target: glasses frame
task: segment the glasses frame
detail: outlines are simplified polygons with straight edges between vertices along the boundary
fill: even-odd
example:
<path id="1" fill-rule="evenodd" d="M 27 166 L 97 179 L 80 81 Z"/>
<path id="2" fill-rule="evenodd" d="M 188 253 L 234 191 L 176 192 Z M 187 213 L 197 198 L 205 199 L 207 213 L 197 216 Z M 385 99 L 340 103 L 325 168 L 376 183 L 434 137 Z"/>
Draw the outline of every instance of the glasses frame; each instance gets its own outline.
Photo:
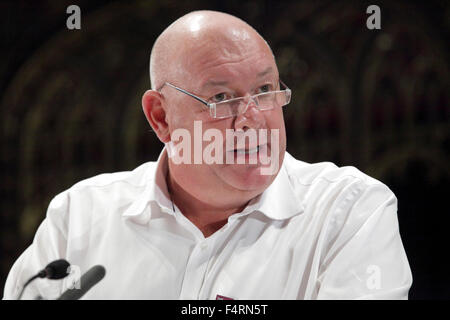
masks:
<path id="1" fill-rule="evenodd" d="M 194 94 L 186 90 L 172 84 L 166 81 L 157 91 L 161 93 L 161 91 L 165 85 L 167 85 L 195 99 L 200 102 L 204 105 L 206 109 L 209 109 L 211 117 L 215 119 L 222 119 L 236 116 L 241 114 L 245 112 L 249 104 L 247 104 L 246 108 L 243 112 L 236 115 L 217 117 L 216 112 L 216 106 L 223 103 L 227 103 L 234 100 L 246 98 L 244 97 L 239 97 L 226 100 L 215 103 L 210 103 Z M 287 86 L 280 78 L 278 82 L 286 88 L 282 90 L 275 90 L 256 94 L 248 97 L 249 101 L 251 99 L 256 101 L 255 98 L 264 94 L 280 92 L 285 92 L 287 97 L 288 102 L 285 105 L 289 104 L 292 94 L 291 89 L 287 87 Z M 269 109 L 260 109 L 263 110 L 271 110 Z"/>

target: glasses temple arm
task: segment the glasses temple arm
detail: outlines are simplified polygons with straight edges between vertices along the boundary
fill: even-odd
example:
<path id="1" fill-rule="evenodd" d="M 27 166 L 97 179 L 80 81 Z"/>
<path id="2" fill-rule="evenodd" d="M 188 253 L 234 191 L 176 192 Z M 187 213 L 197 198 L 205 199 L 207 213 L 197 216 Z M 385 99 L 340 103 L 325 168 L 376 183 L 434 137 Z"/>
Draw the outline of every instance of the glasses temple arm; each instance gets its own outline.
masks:
<path id="1" fill-rule="evenodd" d="M 280 78 L 279 81 L 284 87 L 290 91 L 290 89 Z"/>
<path id="2" fill-rule="evenodd" d="M 175 86 L 167 82 L 164 84 L 166 84 L 177 90 L 186 94 L 202 103 L 209 107 L 209 103 L 202 99 L 183 89 Z"/>

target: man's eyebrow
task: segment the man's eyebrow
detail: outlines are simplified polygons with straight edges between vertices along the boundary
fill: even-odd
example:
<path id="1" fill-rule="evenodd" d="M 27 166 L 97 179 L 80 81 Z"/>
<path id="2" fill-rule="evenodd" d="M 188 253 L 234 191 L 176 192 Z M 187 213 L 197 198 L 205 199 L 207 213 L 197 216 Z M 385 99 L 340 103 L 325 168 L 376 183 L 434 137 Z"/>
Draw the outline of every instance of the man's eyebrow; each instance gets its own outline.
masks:
<path id="1" fill-rule="evenodd" d="M 208 80 L 202 87 L 202 89 L 204 89 L 208 87 L 221 86 L 225 86 L 230 83 L 228 82 L 230 81 L 222 80 Z M 263 71 L 258 73 L 257 76 L 259 78 L 263 77 L 273 71 L 273 67 L 269 67 Z"/>
<path id="2" fill-rule="evenodd" d="M 202 87 L 202 88 L 218 86 L 223 86 L 228 84 L 230 82 L 226 81 L 220 81 L 212 80 L 208 80 Z"/>

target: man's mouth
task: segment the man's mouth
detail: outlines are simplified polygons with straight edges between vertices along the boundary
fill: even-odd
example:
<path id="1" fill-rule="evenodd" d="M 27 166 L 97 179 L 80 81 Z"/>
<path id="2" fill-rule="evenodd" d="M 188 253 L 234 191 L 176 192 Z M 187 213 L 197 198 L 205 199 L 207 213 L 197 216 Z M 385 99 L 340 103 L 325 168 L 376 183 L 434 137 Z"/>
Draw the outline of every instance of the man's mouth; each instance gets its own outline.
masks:
<path id="1" fill-rule="evenodd" d="M 232 164 L 256 166 L 260 167 L 262 166 L 266 166 L 272 162 L 271 149 L 270 144 L 263 144 L 257 145 L 253 144 L 253 145 L 242 146 L 242 148 L 238 148 L 232 149 L 226 152 L 225 159 L 226 164 Z"/>
<path id="2" fill-rule="evenodd" d="M 238 154 L 253 154 L 259 152 L 260 148 L 260 146 L 257 146 L 257 147 L 249 149 L 235 149 L 234 152 L 236 152 Z"/>
<path id="3" fill-rule="evenodd" d="M 241 158 L 246 159 L 246 161 L 254 157 L 257 159 L 261 156 L 261 152 L 263 154 L 267 154 L 267 149 L 268 145 L 266 144 L 261 144 L 263 145 L 253 146 L 246 146 L 243 148 L 238 148 L 228 151 L 230 153 L 234 154 L 234 158 L 236 159 Z"/>

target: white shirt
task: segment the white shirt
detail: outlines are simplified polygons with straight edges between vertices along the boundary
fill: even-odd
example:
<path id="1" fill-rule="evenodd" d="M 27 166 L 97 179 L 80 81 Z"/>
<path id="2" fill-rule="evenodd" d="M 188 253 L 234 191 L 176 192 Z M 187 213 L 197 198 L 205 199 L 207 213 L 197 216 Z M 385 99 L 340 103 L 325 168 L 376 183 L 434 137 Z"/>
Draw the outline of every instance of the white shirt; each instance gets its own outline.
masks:
<path id="1" fill-rule="evenodd" d="M 84 295 L 82 299 L 216 299 L 218 295 L 234 299 L 406 299 L 412 282 L 411 272 L 400 237 L 397 216 L 397 199 L 387 186 L 352 167 L 338 167 L 328 162 L 312 164 L 296 160 L 287 153 L 279 173 L 273 183 L 241 212 L 230 216 L 227 224 L 208 238 L 173 205 L 168 194 L 164 176 L 167 171 L 167 154 L 164 148 L 157 162 L 148 162 L 131 171 L 100 175 L 80 182 L 55 197 L 50 203 L 45 220 L 41 224 L 30 247 L 20 256 L 11 269 L 4 289 L 4 299 L 15 299 L 26 280 L 54 260 L 64 258 L 84 272 L 94 265 L 101 264 L 106 268 L 106 277 Z M 26 288 L 23 298 L 32 299 L 39 295 L 47 299 L 57 298 L 68 287 L 68 281 L 37 279 Z"/>

